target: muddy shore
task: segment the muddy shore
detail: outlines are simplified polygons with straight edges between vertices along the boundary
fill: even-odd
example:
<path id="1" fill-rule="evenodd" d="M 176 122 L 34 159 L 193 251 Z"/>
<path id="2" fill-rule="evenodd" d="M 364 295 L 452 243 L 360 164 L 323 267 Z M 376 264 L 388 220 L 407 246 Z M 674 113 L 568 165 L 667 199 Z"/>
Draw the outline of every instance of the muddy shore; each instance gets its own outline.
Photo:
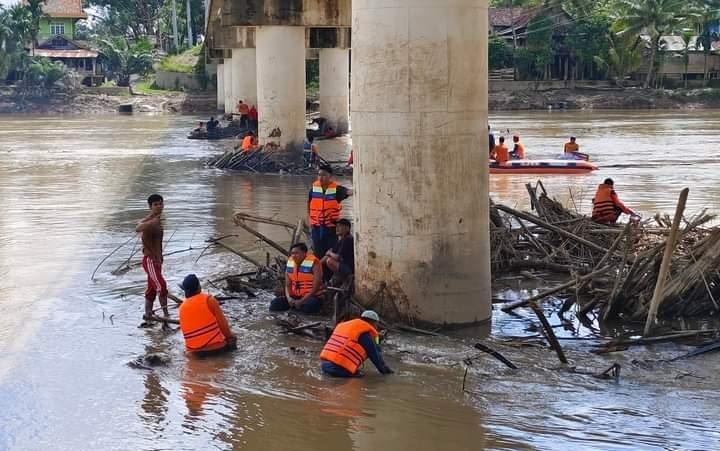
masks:
<path id="1" fill-rule="evenodd" d="M 713 90 L 646 90 L 638 88 L 618 89 L 563 89 L 540 91 L 519 91 L 515 92 L 503 91 L 491 92 L 489 96 L 489 110 L 494 111 L 523 110 L 544 110 L 550 107 L 574 110 L 631 110 L 654 109 L 710 109 L 720 107 L 720 92 Z"/>
<path id="2" fill-rule="evenodd" d="M 594 110 L 691 109 L 707 109 L 720 108 L 720 92 L 713 90 L 684 90 L 664 91 L 630 88 L 626 89 L 563 89 L 540 91 L 529 90 L 513 92 L 505 91 L 491 92 L 489 96 L 489 111 L 536 110 L 546 110 L 550 107 L 572 110 Z M 46 114 L 50 113 L 65 114 L 108 113 L 117 112 L 119 105 L 131 103 L 136 112 L 188 113 L 214 111 L 216 107 L 216 98 L 214 92 L 198 93 L 169 92 L 165 94 L 136 94 L 129 96 L 111 96 L 103 94 L 74 94 L 58 93 L 49 98 L 37 98 L 25 99 L 15 96 L 0 95 L 0 114 L 27 113 Z"/>
<path id="3" fill-rule="evenodd" d="M 195 93 L 169 92 L 165 94 L 142 94 L 138 93 L 128 96 L 112 96 L 104 94 L 64 93 L 57 93 L 50 97 L 43 97 L 23 98 L 19 96 L 0 95 L 0 114 L 30 113 L 35 114 L 89 114 L 112 113 L 117 112 L 120 105 L 125 104 L 132 104 L 134 112 L 188 113 L 214 111 L 216 107 L 216 97 L 214 93 Z"/>

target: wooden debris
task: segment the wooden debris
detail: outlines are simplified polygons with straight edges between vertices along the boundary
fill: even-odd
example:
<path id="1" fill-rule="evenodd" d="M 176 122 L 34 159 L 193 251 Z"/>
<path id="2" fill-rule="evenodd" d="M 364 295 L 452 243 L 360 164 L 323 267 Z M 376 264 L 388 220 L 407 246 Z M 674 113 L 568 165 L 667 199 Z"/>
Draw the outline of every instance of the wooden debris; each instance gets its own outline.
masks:
<path id="1" fill-rule="evenodd" d="M 473 346 L 477 349 L 490 355 L 494 357 L 501 362 L 507 366 L 512 369 L 517 369 L 518 367 L 510 361 L 497 351 L 493 349 L 488 346 L 481 343 L 475 343 Z"/>

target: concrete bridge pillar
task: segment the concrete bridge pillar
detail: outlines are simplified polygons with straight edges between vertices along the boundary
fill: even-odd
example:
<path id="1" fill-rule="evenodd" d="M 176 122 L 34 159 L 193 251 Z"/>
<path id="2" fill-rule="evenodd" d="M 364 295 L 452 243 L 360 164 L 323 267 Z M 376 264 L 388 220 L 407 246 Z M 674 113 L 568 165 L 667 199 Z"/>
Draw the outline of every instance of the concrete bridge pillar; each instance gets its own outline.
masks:
<path id="1" fill-rule="evenodd" d="M 239 99 L 250 105 L 257 105 L 257 88 L 256 65 L 256 52 L 254 48 L 236 48 L 232 50 L 232 88 L 233 110 L 235 112 Z"/>
<path id="2" fill-rule="evenodd" d="M 319 84 L 320 116 L 326 118 L 331 126 L 335 127 L 338 132 L 344 133 L 348 132 L 349 114 L 349 50 L 338 48 L 321 48 L 319 54 Z"/>
<path id="3" fill-rule="evenodd" d="M 223 70 L 224 74 L 223 76 L 224 108 L 224 113 L 231 113 L 234 109 L 232 93 L 232 58 L 225 58 L 225 62 L 223 66 Z"/>
<path id="4" fill-rule="evenodd" d="M 217 95 L 217 110 L 224 111 L 225 100 L 224 85 L 224 63 L 218 63 L 216 76 L 217 81 L 216 85 Z"/>
<path id="5" fill-rule="evenodd" d="M 355 0 L 352 4 L 352 72 L 351 95 L 355 168 L 354 178 L 356 222 L 356 285 L 361 299 L 368 300 L 384 286 L 384 292 L 383 313 L 388 316 L 414 319 L 421 323 L 448 324 L 468 324 L 489 320 L 491 312 L 487 139 L 487 0 L 425 0 L 418 2 L 395 0 Z"/>
<path id="6" fill-rule="evenodd" d="M 305 118 L 306 93 L 305 86 L 305 28 L 300 26 L 258 26 L 256 31 L 257 90 L 259 121 L 259 142 L 269 148 L 276 147 L 274 157 L 281 162 L 302 159 L 302 144 L 306 135 Z"/>

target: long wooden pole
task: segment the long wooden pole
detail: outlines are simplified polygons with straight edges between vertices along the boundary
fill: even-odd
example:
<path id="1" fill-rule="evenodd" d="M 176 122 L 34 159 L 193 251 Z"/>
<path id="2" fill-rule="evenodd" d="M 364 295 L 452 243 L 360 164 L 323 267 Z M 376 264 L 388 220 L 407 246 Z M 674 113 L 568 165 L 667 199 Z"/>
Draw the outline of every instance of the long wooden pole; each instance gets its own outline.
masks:
<path id="1" fill-rule="evenodd" d="M 661 302 L 666 280 L 670 269 L 670 265 L 675 247 L 679 229 L 690 188 L 686 188 L 681 191 L 670 233 L 666 245 L 658 277 L 651 302 L 644 330 L 644 336 L 649 336 L 653 325 L 656 319 L 658 310 Z"/>

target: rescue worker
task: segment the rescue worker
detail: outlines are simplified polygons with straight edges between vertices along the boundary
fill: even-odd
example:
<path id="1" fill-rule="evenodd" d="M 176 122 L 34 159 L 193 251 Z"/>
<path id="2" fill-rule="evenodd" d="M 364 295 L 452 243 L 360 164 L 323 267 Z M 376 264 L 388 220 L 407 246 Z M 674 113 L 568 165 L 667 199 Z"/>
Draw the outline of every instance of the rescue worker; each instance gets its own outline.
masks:
<path id="1" fill-rule="evenodd" d="M 241 147 L 242 152 L 249 152 L 253 150 L 253 134 L 252 132 L 248 132 L 244 137 L 242 140 Z"/>
<path id="2" fill-rule="evenodd" d="M 628 208 L 622 203 L 614 190 L 614 181 L 609 178 L 604 180 L 603 184 L 599 185 L 596 193 L 592 201 L 593 205 L 592 218 L 595 222 L 606 224 L 615 224 L 622 213 L 635 216 L 634 212 Z"/>
<path id="3" fill-rule="evenodd" d="M 569 154 L 573 154 L 579 151 L 579 146 L 576 142 L 576 138 L 575 136 L 571 136 L 569 142 L 565 143 L 564 148 L 564 152 L 567 157 L 568 155 Z"/>
<path id="4" fill-rule="evenodd" d="M 513 150 L 510 155 L 512 159 L 525 159 L 525 150 L 524 146 L 520 141 L 519 135 L 514 135 L 513 138 L 514 146 Z"/>
<path id="5" fill-rule="evenodd" d="M 269 310 L 273 312 L 284 311 L 294 308 L 305 314 L 315 314 L 319 312 L 322 306 L 322 300 L 324 296 L 323 273 L 321 261 L 315 255 L 309 254 L 307 246 L 303 243 L 295 243 L 291 249 L 291 254 L 286 264 L 285 289 L 285 295 L 271 301 Z"/>
<path id="6" fill-rule="evenodd" d="M 237 109 L 240 116 L 240 126 L 246 128 L 250 128 L 251 124 L 250 123 L 250 110 L 249 105 L 245 103 L 241 100 L 238 101 Z"/>
<path id="7" fill-rule="evenodd" d="M 340 323 L 335 328 L 332 335 L 326 343 L 321 352 L 320 357 L 322 361 L 321 368 L 324 373 L 336 377 L 354 377 L 363 375 L 360 370 L 365 360 L 370 359 L 381 374 L 390 374 L 394 372 L 384 363 L 379 347 L 379 335 L 377 328 L 380 319 L 377 313 L 371 310 L 367 310 L 362 313 L 360 318 Z"/>
<path id="8" fill-rule="evenodd" d="M 498 143 L 493 150 L 490 157 L 500 164 L 507 162 L 510 159 L 508 147 L 504 143 L 506 139 L 502 136 L 498 138 Z"/>
<path id="9" fill-rule="evenodd" d="M 195 274 L 191 274 L 185 277 L 181 285 L 186 298 L 179 308 L 179 315 L 180 325 L 185 341 L 186 351 L 201 357 L 236 349 L 236 337 L 232 332 L 217 300 L 207 293 L 202 293 L 200 283 Z"/>
<path id="10" fill-rule="evenodd" d="M 353 194 L 352 190 L 338 184 L 332 180 L 333 170 L 330 165 L 321 165 L 318 171 L 318 179 L 313 184 L 308 197 L 308 213 L 311 226 L 311 235 L 313 243 L 313 248 L 315 255 L 323 257 L 328 250 L 333 248 L 337 241 L 336 227 L 342 207 L 340 203 Z"/>

